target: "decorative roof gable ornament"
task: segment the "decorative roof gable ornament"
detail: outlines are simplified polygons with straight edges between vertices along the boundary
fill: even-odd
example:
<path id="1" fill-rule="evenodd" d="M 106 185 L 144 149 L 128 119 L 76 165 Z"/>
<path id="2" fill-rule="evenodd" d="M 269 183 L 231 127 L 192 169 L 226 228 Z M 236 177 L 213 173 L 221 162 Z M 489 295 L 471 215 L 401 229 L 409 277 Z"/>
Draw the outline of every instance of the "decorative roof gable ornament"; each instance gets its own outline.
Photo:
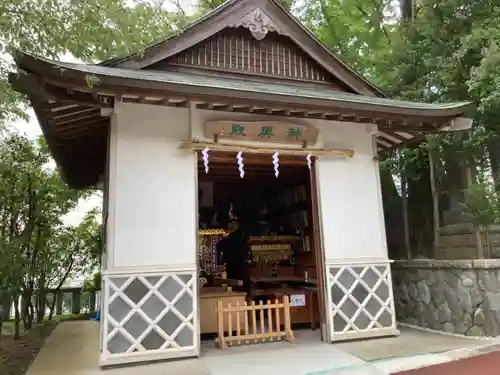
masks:
<path id="1" fill-rule="evenodd" d="M 255 8 L 241 18 L 235 23 L 230 26 L 233 27 L 244 27 L 248 29 L 256 40 L 260 40 L 264 39 L 269 32 L 278 32 L 279 34 L 283 34 L 281 31 L 271 18 L 263 11 L 259 8 Z"/>

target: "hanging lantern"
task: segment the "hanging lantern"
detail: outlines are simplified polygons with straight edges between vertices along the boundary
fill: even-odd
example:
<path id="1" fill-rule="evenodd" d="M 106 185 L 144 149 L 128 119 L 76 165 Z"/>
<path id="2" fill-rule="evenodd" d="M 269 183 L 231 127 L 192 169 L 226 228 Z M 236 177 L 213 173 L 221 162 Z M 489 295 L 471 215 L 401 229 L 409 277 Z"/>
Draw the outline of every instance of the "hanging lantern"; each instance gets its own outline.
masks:
<path id="1" fill-rule="evenodd" d="M 206 175 L 209 171 L 209 148 L 204 148 L 206 149 L 203 149 L 201 153 L 202 153 L 204 165 Z"/>
<path id="2" fill-rule="evenodd" d="M 236 157 L 237 159 L 238 169 L 240 173 L 240 177 L 243 179 L 245 174 L 244 169 L 244 165 L 243 161 L 242 152 L 238 152 L 237 156 Z"/>
<path id="3" fill-rule="evenodd" d="M 275 174 L 275 177 L 278 178 L 279 174 L 279 153 L 277 152 L 276 151 L 273 155 L 273 162 Z"/>
<path id="4" fill-rule="evenodd" d="M 312 164 L 311 153 L 309 153 L 306 157 L 307 163 L 309 170 L 311 170 Z"/>

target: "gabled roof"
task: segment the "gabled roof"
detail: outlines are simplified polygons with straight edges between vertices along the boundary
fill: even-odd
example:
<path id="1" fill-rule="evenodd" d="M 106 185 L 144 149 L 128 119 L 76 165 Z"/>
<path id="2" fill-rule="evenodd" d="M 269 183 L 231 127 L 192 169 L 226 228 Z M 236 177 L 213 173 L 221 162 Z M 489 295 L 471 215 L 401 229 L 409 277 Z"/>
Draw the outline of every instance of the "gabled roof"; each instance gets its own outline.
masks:
<path id="1" fill-rule="evenodd" d="M 359 94 L 370 96 L 385 96 L 377 87 L 357 73 L 329 50 L 287 10 L 276 0 L 228 0 L 211 12 L 192 23 L 182 30 L 159 42 L 146 47 L 141 53 L 120 58 L 115 58 L 102 62 L 100 65 L 132 69 L 142 69 L 181 52 L 214 35 L 225 28 L 242 26 L 246 26 L 251 30 L 253 26 L 259 31 L 275 31 L 288 37 L 299 46 L 314 60 L 353 91 Z M 256 9 L 259 19 L 255 20 Z"/>
<path id="2" fill-rule="evenodd" d="M 408 126 L 412 123 L 411 118 L 415 117 L 415 123 L 424 122 L 427 117 L 434 122 L 448 122 L 450 118 L 460 116 L 471 110 L 473 106 L 471 102 L 440 103 L 426 103 L 405 101 L 392 99 L 359 95 L 330 90 L 328 87 L 302 87 L 297 85 L 283 84 L 272 82 L 263 82 L 247 80 L 243 81 L 236 78 L 207 76 L 189 73 L 151 70 L 135 70 L 113 67 L 72 63 L 64 63 L 31 56 L 27 54 L 21 54 L 16 59 L 17 63 L 28 68 L 36 66 L 37 72 L 43 72 L 45 77 L 55 79 L 59 78 L 81 83 L 80 87 L 74 86 L 77 90 L 85 89 L 85 77 L 89 75 L 98 77 L 97 90 L 109 91 L 107 87 L 123 87 L 122 92 L 127 88 L 131 91 L 135 88 L 140 89 L 163 90 L 167 92 L 175 92 L 188 98 L 203 95 L 228 99 L 236 97 L 245 100 L 259 100 L 263 102 L 267 100 L 273 103 L 284 105 L 299 105 L 334 110 L 345 110 L 377 114 L 380 118 L 384 114 L 398 114 L 407 117 Z M 88 86 L 86 91 L 93 91 Z"/>
<path id="3" fill-rule="evenodd" d="M 470 129 L 472 121 L 469 117 L 473 109 L 471 103 L 433 104 L 409 102 L 387 99 L 372 85 L 354 72 L 338 58 L 330 53 L 275 0 L 229 0 L 223 5 L 171 38 L 146 48 L 144 54 L 109 60 L 100 64 L 68 64 L 20 53 L 14 57 L 19 73 L 11 73 L 9 79 L 14 88 L 29 97 L 52 154 L 70 187 L 83 188 L 96 184 L 104 172 L 109 132 L 109 116 L 116 101 L 188 108 L 193 104 L 199 109 L 295 118 L 305 118 L 378 124 L 377 147 L 379 151 L 389 150 L 434 132 Z M 243 79 L 230 75 L 224 77 L 204 74 L 195 69 L 183 71 L 156 70 L 157 63 L 188 49 L 224 29 L 244 26 L 255 38 L 264 37 L 271 29 L 288 37 L 330 74 L 344 83 L 353 93 L 338 92 L 328 83 L 311 85 L 306 82 L 277 79 L 249 75 Z"/>

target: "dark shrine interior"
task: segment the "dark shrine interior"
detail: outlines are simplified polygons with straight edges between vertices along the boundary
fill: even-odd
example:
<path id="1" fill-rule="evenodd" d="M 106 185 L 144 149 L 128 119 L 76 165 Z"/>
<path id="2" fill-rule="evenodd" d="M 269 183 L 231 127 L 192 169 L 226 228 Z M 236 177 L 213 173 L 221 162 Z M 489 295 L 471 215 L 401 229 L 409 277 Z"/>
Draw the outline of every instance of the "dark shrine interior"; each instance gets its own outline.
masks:
<path id="1" fill-rule="evenodd" d="M 310 171 L 305 157 L 279 156 L 278 178 L 275 174 L 272 155 L 264 154 L 243 154 L 244 176 L 241 178 L 237 163 L 236 153 L 213 152 L 209 154 L 209 169 L 207 174 L 201 154 L 198 160 L 200 228 L 226 228 L 230 221 L 229 214 L 231 208 L 232 213 L 251 235 L 296 235 L 297 231 L 304 228 L 303 223 L 286 220 L 286 210 L 283 206 L 287 202 L 287 197 L 279 197 L 286 191 L 296 189 L 296 194 L 301 197 L 288 197 L 290 200 L 300 200 L 305 208 L 309 200 Z M 208 192 L 203 189 L 207 182 L 213 187 Z M 207 201 L 206 193 L 212 195 Z M 294 208 L 300 208 L 298 202 Z M 204 200 L 210 204 L 202 204 Z"/>
<path id="2" fill-rule="evenodd" d="M 199 245 L 200 277 L 204 279 L 201 288 L 201 311 L 210 310 L 212 297 L 223 298 L 241 298 L 240 303 L 266 302 L 280 300 L 287 296 L 300 302 L 291 308 L 291 322 L 295 327 L 305 325 L 313 328 L 319 325 L 318 286 L 316 272 L 313 205 L 311 190 L 311 171 L 305 156 L 295 156 L 279 155 L 278 169 L 280 174 L 275 176 L 275 167 L 273 163 L 273 154 L 242 154 L 244 174 L 241 178 L 236 152 L 208 152 L 208 172 L 201 152 L 198 157 Z M 201 333 L 211 333 L 216 325 L 208 315 L 201 320 Z M 234 253 L 243 254 L 241 260 L 230 260 Z M 231 238 L 242 238 L 233 242 Z"/>

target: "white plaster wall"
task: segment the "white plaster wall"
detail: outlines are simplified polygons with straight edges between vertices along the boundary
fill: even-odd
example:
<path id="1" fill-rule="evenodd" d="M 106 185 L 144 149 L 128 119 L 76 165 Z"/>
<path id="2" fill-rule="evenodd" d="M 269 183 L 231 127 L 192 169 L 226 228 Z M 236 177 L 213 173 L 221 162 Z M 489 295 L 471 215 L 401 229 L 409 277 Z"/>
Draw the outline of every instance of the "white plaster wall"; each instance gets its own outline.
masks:
<path id="1" fill-rule="evenodd" d="M 112 122 L 110 160 L 110 193 L 112 197 L 110 219 L 113 226 L 112 239 L 109 244 L 113 255 L 112 268 L 127 267 L 192 265 L 196 263 L 197 220 L 196 191 L 196 158 L 193 152 L 182 152 L 178 150 L 179 142 L 190 138 L 189 111 L 186 109 L 138 104 L 122 104 L 117 107 L 116 119 Z"/>
<path id="2" fill-rule="evenodd" d="M 194 138 L 203 140 L 203 127 L 206 120 L 278 120 L 275 116 L 271 118 L 264 116 L 200 110 L 194 110 L 137 104 L 121 104 L 112 127 L 110 161 L 110 206 L 109 221 L 114 225 L 109 231 L 108 247 L 113 255 L 110 267 L 161 266 L 196 263 L 197 199 L 196 158 L 194 153 L 178 151 L 179 141 Z M 286 118 L 282 120 L 317 127 L 320 132 L 318 143 L 309 147 L 326 148 L 351 148 L 356 152 L 353 158 L 342 158 L 320 157 L 317 164 L 317 173 L 323 240 L 327 260 L 387 258 L 384 223 L 377 163 L 373 161 L 374 151 L 373 147 L 372 126 L 363 124 Z M 259 145 L 259 142 L 246 142 L 251 145 Z M 221 143 L 229 141 L 220 139 Z"/>
<path id="3" fill-rule="evenodd" d="M 329 124 L 324 122 L 320 124 L 325 148 L 343 147 L 352 149 L 356 152 L 352 159 L 344 159 L 328 157 L 320 157 L 317 163 L 317 175 L 323 240 L 327 261 L 336 261 L 387 259 L 387 249 L 378 163 L 372 159 L 375 157 L 372 130 L 372 125 L 349 123 L 337 123 Z"/>

